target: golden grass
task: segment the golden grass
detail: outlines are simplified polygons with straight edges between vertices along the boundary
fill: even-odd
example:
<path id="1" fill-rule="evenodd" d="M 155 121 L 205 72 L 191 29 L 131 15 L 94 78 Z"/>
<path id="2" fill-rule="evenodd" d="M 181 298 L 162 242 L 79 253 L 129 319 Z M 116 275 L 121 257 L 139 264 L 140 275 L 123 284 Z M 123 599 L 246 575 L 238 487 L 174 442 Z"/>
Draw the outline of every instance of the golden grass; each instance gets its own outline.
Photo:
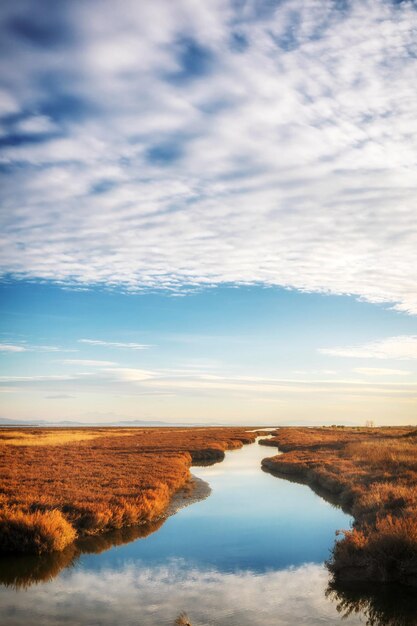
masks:
<path id="1" fill-rule="evenodd" d="M 23 445 L 27 446 L 62 445 L 72 442 L 88 440 L 103 436 L 126 436 L 130 434 L 130 429 L 126 429 L 126 432 L 122 432 L 121 429 L 107 429 L 107 433 L 104 429 L 65 429 L 54 428 L 50 429 L 33 430 L 19 429 L 8 429 L 0 432 L 0 444 L 18 446 Z"/>
<path id="2" fill-rule="evenodd" d="M 18 589 L 25 589 L 40 582 L 48 582 L 55 578 L 64 568 L 74 565 L 82 554 L 99 554 L 113 547 L 125 544 L 148 536 L 159 529 L 165 520 L 161 518 L 148 524 L 125 527 L 106 533 L 93 536 L 79 538 L 61 551 L 45 552 L 40 554 L 18 554 L 14 553 L 3 555 L 0 561 L 0 584 Z"/>
<path id="3" fill-rule="evenodd" d="M 86 439 L 84 435 L 89 433 L 88 429 L 60 429 L 56 436 L 80 432 L 83 438 L 65 443 L 45 443 L 33 446 L 33 439 L 26 443 L 26 430 L 19 445 L 8 445 L 9 430 L 0 429 L 0 489 L 0 552 L 13 551 L 32 551 L 40 553 L 63 548 L 67 537 L 69 544 L 71 533 L 58 523 L 59 514 L 78 536 L 93 535 L 101 532 L 156 520 L 164 513 L 174 492 L 187 482 L 191 463 L 222 460 L 225 450 L 239 447 L 254 440 L 257 433 L 250 433 L 241 428 L 202 428 L 176 429 L 92 429 L 92 437 Z M 30 434 L 43 441 L 49 432 L 39 429 Z M 47 528 L 52 518 L 41 518 L 46 514 L 55 516 L 56 528 Z M 56 542 L 48 540 L 50 534 L 55 535 Z"/>
<path id="4" fill-rule="evenodd" d="M 61 551 L 76 539 L 76 531 L 59 510 L 37 511 L 29 513 L 14 509 L 10 510 L 6 509 L 0 513 L 0 532 L 2 549 L 6 552 L 31 552 L 40 553 L 44 552 Z"/>
<path id="5" fill-rule="evenodd" d="M 356 518 L 353 530 L 344 531 L 344 538 L 336 542 L 328 567 L 337 580 L 365 580 L 385 582 L 396 581 L 417 587 L 417 439 L 410 428 L 347 429 L 287 428 L 276 431 L 275 436 L 265 445 L 277 445 L 284 454 L 264 460 L 262 466 L 277 473 L 297 476 L 301 480 L 320 487 L 338 496 L 339 500 L 347 506 Z"/>

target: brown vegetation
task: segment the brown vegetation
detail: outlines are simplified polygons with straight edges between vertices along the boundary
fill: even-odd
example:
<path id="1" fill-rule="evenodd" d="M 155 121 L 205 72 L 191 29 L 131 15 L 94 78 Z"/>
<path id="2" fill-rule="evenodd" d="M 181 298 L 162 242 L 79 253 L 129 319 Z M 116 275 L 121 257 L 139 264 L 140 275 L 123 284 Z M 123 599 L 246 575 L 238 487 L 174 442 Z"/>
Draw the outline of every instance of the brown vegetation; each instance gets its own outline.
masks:
<path id="1" fill-rule="evenodd" d="M 257 434 L 238 428 L 161 428 L 150 429 L 40 429 L 30 433 L 22 429 L 24 436 L 20 437 L 6 428 L 0 431 L 0 552 L 29 552 L 38 553 L 62 550 L 78 536 L 94 535 L 101 532 L 156 520 L 163 515 L 173 494 L 188 481 L 190 464 L 222 460 L 225 450 L 241 447 L 243 443 L 253 442 Z M 37 434 L 43 445 L 33 445 Z M 52 436 L 54 443 L 48 443 Z M 69 430 L 72 438 L 68 440 Z M 78 432 L 80 437 L 73 437 Z"/>
<path id="2" fill-rule="evenodd" d="M 384 582 L 396 582 L 417 586 L 417 436 L 410 428 L 284 428 L 276 431 L 273 438 L 262 442 L 266 445 L 277 445 L 284 454 L 262 460 L 263 467 L 281 475 L 295 476 L 300 480 L 325 490 L 338 497 L 339 501 L 349 509 L 355 518 L 353 530 L 343 531 L 344 538 L 336 542 L 328 566 L 337 581 L 366 580 Z"/>
<path id="3" fill-rule="evenodd" d="M 36 428 L 32 429 L 27 428 L 23 429 L 17 429 L 7 428 L 7 430 L 0 430 L 0 444 L 4 443 L 8 445 L 32 445 L 36 446 L 49 445 L 61 445 L 75 441 L 80 441 L 97 438 L 104 435 L 109 436 L 120 436 L 132 434 L 132 429 L 127 428 L 123 429 L 113 428 L 114 429 L 96 428 L 98 429 L 82 428 L 73 429 L 67 428 L 40 429 Z"/>
<path id="4" fill-rule="evenodd" d="M 174 626 L 192 626 L 190 621 L 186 613 L 184 612 L 182 612 L 176 619 L 174 623 Z"/>
<path id="5" fill-rule="evenodd" d="M 360 622 L 365 621 L 366 626 L 417 626 L 417 598 L 414 589 L 392 583 L 380 585 L 365 583 L 346 585 L 339 585 L 332 581 L 327 588 L 326 597 L 337 603 L 335 607 L 343 620 L 355 615 L 360 616 Z"/>
<path id="6" fill-rule="evenodd" d="M 32 585 L 41 582 L 48 582 L 52 580 L 65 568 L 75 565 L 80 556 L 84 554 L 99 554 L 115 546 L 119 546 L 146 537 L 155 532 L 161 527 L 165 520 L 161 517 L 154 522 L 121 528 L 113 531 L 91 536 L 82 536 L 61 551 L 45 552 L 41 554 L 18 554 L 14 553 L 3 555 L 0 561 L 0 584 L 17 589 L 27 589 Z"/>

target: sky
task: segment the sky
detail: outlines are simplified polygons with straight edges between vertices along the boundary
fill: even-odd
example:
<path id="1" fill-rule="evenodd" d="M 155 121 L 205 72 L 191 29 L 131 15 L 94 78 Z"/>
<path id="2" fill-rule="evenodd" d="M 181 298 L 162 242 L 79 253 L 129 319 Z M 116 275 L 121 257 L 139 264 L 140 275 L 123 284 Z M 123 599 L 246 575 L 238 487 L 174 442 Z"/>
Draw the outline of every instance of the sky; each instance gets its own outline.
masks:
<path id="1" fill-rule="evenodd" d="M 411 0 L 211 0 L 87 1 L 17 0 L 0 5 L 0 299 L 0 419 L 105 422 L 132 419 L 176 423 L 312 424 L 316 423 L 381 424 L 417 423 L 417 177 L 417 3 Z"/>

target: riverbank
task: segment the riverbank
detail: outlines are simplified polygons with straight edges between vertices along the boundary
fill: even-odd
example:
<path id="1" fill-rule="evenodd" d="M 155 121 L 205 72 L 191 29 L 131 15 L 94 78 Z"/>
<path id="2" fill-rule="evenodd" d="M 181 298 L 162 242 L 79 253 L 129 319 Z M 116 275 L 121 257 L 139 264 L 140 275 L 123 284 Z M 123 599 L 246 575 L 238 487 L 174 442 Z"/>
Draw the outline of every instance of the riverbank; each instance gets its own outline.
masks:
<path id="1" fill-rule="evenodd" d="M 35 584 L 51 581 L 64 569 L 75 565 L 82 555 L 100 554 L 114 548 L 145 538 L 158 531 L 167 519 L 181 510 L 205 499 L 210 495 L 211 491 L 210 485 L 192 474 L 185 486 L 175 492 L 167 508 L 161 517 L 152 522 L 123 527 L 118 529 L 93 535 L 80 537 L 61 551 L 48 552 L 41 554 L 12 554 L 2 555 L 0 562 L 0 584 L 17 590 L 22 589 L 27 589 Z"/>
<path id="2" fill-rule="evenodd" d="M 165 515 L 175 494 L 190 483 L 190 468 L 192 464 L 214 463 L 222 460 L 225 452 L 255 441 L 256 433 L 242 428 L 197 428 L 101 429 L 82 428 L 72 429 L 0 429 L 0 553 L 45 553 L 63 550 L 79 537 L 95 535 L 120 528 L 153 522 Z"/>
<path id="3" fill-rule="evenodd" d="M 302 482 L 315 486 L 338 498 L 339 502 L 352 513 L 355 519 L 353 530 L 343 530 L 343 538 L 335 543 L 328 567 L 336 581 L 346 582 L 355 581 L 394 582 L 417 587 L 417 430 L 410 428 L 335 428 L 282 428 L 274 432 L 272 438 L 259 441 L 262 445 L 279 447 L 281 454 L 262 460 L 262 468 L 284 477 L 291 476 Z"/>

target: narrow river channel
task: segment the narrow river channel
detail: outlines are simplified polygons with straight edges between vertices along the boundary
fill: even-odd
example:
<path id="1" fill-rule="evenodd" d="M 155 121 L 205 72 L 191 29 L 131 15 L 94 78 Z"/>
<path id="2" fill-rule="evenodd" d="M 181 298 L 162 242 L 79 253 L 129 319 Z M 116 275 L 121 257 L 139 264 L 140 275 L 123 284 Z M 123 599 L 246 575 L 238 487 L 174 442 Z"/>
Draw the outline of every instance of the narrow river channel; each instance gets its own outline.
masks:
<path id="1" fill-rule="evenodd" d="M 318 496 L 308 487 L 280 479 L 262 471 L 260 465 L 262 458 L 275 454 L 275 449 L 255 444 L 226 454 L 224 462 L 208 467 L 193 467 L 194 475 L 210 484 L 213 493 L 206 499 L 182 509 L 149 535 L 123 544 L 138 535 L 131 531 L 117 535 L 114 540 L 99 539 L 94 552 L 64 553 L 41 562 L 35 560 L 4 560 L 0 565 L 0 623 L 9 626 L 37 625 L 130 626 L 173 626 L 180 613 L 186 612 L 192 626 L 230 626 L 329 625 L 343 622 L 346 626 L 367 623 L 363 613 L 341 609 L 340 597 L 328 592 L 328 574 L 323 564 L 335 540 L 335 530 L 350 527 L 351 518 Z"/>

